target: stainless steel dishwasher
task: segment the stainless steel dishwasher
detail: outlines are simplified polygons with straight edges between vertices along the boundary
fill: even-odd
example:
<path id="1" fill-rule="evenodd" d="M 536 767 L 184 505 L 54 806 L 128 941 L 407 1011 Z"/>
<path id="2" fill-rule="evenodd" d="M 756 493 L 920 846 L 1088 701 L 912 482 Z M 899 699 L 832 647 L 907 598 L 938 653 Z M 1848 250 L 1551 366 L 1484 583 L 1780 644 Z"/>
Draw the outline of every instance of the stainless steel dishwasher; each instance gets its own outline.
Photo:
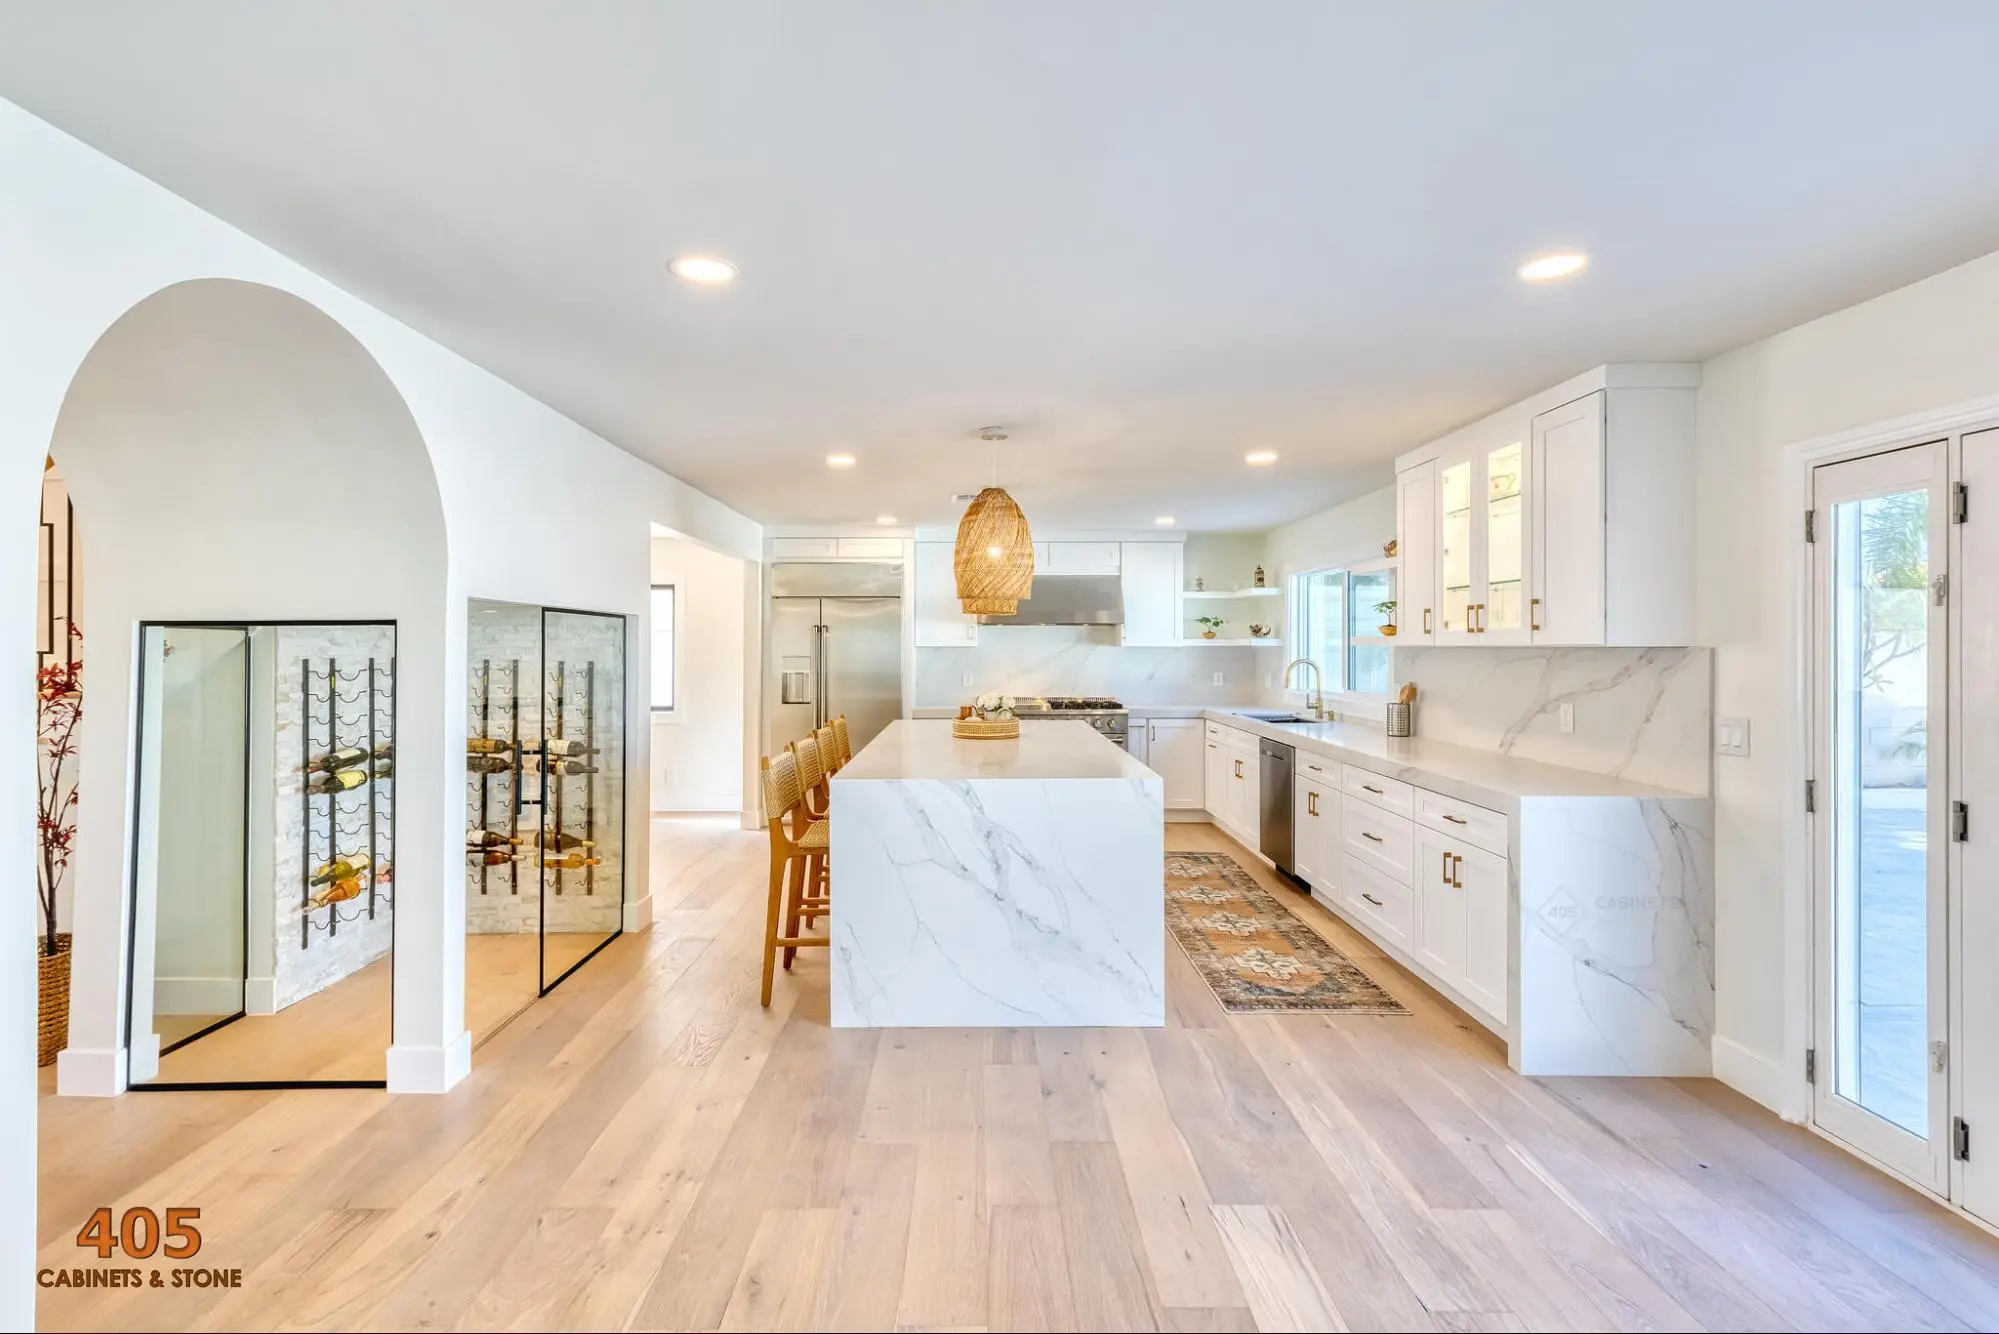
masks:
<path id="1" fill-rule="evenodd" d="M 1296 880 L 1292 871 L 1294 842 L 1293 817 L 1293 769 L 1295 752 L 1292 746 L 1260 737 L 1259 812 L 1259 851 L 1273 862 L 1279 872 L 1288 879 Z"/>

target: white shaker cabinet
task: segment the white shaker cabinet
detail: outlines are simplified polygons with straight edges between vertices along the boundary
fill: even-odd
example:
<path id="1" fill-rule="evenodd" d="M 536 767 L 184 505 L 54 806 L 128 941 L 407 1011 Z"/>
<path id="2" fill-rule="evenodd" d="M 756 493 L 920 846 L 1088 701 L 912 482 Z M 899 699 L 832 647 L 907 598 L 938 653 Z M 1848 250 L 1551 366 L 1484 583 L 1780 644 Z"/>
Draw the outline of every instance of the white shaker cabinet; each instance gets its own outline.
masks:
<path id="1" fill-rule="evenodd" d="M 1398 548 L 1397 600 L 1398 643 L 1434 643 L 1438 587 L 1437 552 L 1437 464 L 1434 458 L 1397 473 Z"/>
<path id="2" fill-rule="evenodd" d="M 1684 645 L 1692 640 L 1693 576 L 1694 407 L 1699 368 L 1675 365 L 1602 366 L 1398 458 L 1397 499 L 1403 642 L 1465 645 Z M 1434 631 L 1426 634 L 1423 609 L 1434 595 Z"/>
<path id="3" fill-rule="evenodd" d="M 947 542 L 919 542 L 915 544 L 914 573 L 914 632 L 916 647 L 963 647 L 976 644 L 978 628 L 976 618 L 964 614 L 957 596 L 953 563 L 954 544 Z"/>
<path id="4" fill-rule="evenodd" d="M 1054 540 L 1034 543 L 1037 574 L 1071 575 L 1112 575 L 1120 572 L 1120 543 L 1113 541 L 1083 541 Z"/>
<path id="5" fill-rule="evenodd" d="M 1418 963 L 1501 1024 L 1507 1020 L 1507 967 L 1508 933 L 1507 860 L 1449 836 L 1418 829 L 1414 862 L 1415 916 L 1415 955 Z"/>
<path id="6" fill-rule="evenodd" d="M 1171 647 L 1179 645 L 1182 635 L 1182 592 L 1183 546 L 1176 542 L 1130 542 L 1122 544 L 1119 565 L 1124 611 L 1121 643 L 1128 647 Z"/>
<path id="7" fill-rule="evenodd" d="M 1204 740 L 1202 720 L 1198 718 L 1133 720 L 1129 725 L 1128 736 L 1134 752 L 1164 779 L 1164 803 L 1167 809 L 1202 809 L 1204 801 Z"/>
<path id="8" fill-rule="evenodd" d="M 1313 896 L 1330 907 L 1339 902 L 1339 870 L 1342 859 L 1340 843 L 1340 799 L 1336 788 L 1298 774 L 1294 779 L 1293 828 L 1293 873 L 1310 887 Z"/>

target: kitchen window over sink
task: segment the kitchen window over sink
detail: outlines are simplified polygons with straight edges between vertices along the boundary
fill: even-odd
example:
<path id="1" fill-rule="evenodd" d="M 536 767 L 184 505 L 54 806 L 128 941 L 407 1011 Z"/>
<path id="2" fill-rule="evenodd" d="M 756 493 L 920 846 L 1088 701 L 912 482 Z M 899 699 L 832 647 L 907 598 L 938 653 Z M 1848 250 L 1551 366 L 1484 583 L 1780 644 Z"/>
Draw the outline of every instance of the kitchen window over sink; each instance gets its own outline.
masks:
<path id="1" fill-rule="evenodd" d="M 1329 567 L 1293 573 L 1290 577 L 1288 655 L 1313 659 L 1325 673 L 1324 690 L 1350 695 L 1385 696 L 1389 693 L 1389 638 L 1380 632 L 1393 615 L 1393 610 L 1377 610 L 1394 599 L 1394 567 L 1387 561 L 1372 561 L 1344 567 Z"/>

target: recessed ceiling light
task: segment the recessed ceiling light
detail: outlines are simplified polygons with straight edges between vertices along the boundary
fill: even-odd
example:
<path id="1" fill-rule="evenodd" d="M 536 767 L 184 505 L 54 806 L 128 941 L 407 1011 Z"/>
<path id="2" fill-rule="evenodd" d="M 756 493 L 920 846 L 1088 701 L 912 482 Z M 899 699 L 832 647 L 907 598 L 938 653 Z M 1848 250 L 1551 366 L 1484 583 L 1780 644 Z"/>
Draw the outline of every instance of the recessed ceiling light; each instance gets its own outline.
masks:
<path id="1" fill-rule="evenodd" d="M 674 276 L 693 284 L 710 286 L 725 285 L 733 281 L 738 273 L 737 267 L 729 261 L 710 256 L 691 255 L 676 257 L 670 260 L 667 267 Z"/>
<path id="2" fill-rule="evenodd" d="M 1588 266 L 1588 257 L 1580 252 L 1560 252 L 1535 258 L 1520 266 L 1517 272 L 1519 279 L 1530 282 L 1549 282 L 1572 276 Z"/>
<path id="3" fill-rule="evenodd" d="M 842 470 L 854 467 L 857 461 L 853 454 L 844 452 L 836 452 L 826 456 L 825 461 L 829 468 Z"/>
<path id="4" fill-rule="evenodd" d="M 894 526 L 897 522 L 896 516 L 885 514 L 878 516 L 875 522 L 879 525 L 884 526 Z"/>
<path id="5" fill-rule="evenodd" d="M 1176 521 L 1173 516 L 1168 515 L 1164 516 L 1159 516 L 1155 518 L 1155 524 L 1161 526 L 1173 526 Z"/>
<path id="6" fill-rule="evenodd" d="M 1244 460 L 1248 465 L 1261 467 L 1273 464 L 1278 460 L 1278 455 L 1274 450 L 1266 449 L 1256 449 L 1245 453 Z"/>

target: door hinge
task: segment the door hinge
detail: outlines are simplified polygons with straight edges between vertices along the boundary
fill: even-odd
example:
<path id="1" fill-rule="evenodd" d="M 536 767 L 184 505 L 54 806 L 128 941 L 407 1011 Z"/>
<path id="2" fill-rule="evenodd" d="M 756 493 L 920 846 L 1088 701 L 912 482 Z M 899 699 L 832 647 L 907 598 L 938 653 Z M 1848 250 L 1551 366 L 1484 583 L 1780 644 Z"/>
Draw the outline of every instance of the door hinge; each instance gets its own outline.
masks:
<path id="1" fill-rule="evenodd" d="M 1932 1073 L 1942 1073 L 1947 1069 L 1948 1053 L 1947 1043 L 1942 1040 L 1935 1040 L 1930 1045 L 1930 1056 Z"/>
<path id="2" fill-rule="evenodd" d="M 1816 1052 L 1814 1047 L 1805 1052 L 1805 1077 L 1808 1084 L 1816 1084 Z"/>
<path id="3" fill-rule="evenodd" d="M 1807 779 L 1805 785 L 1805 813 L 1815 813 L 1815 795 L 1816 785 L 1815 780 Z"/>
<path id="4" fill-rule="evenodd" d="M 1954 1117 L 1952 1121 L 1951 1143 L 1952 1147 L 1952 1155 L 1956 1160 L 1966 1162 L 1970 1161 L 1969 1125 L 1962 1117 Z"/>
<path id="5" fill-rule="evenodd" d="M 1805 514 L 1804 534 L 1807 544 L 1815 543 L 1816 537 L 1815 510 L 1808 509 Z"/>
<path id="6" fill-rule="evenodd" d="M 1960 801 L 1952 804 L 1952 839 L 1956 842 L 1968 842 L 1968 804 Z"/>
<path id="7" fill-rule="evenodd" d="M 1956 524 L 1968 523 L 1968 485 L 1961 482 L 1953 486 L 1953 501 L 1952 522 Z"/>

